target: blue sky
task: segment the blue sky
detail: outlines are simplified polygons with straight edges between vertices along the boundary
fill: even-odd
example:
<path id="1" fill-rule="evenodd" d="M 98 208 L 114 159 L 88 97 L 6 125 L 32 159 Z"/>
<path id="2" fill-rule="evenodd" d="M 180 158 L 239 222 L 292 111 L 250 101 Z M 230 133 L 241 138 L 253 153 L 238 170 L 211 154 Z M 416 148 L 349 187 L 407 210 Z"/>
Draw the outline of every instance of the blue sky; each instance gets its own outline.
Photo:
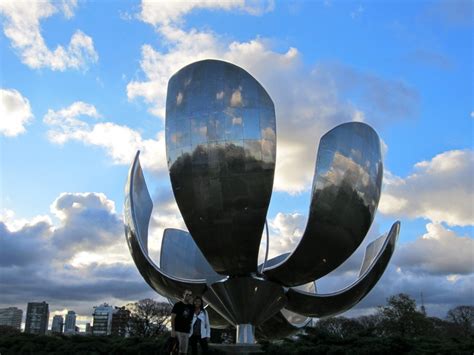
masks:
<path id="1" fill-rule="evenodd" d="M 270 252 L 276 255 L 294 248 L 305 225 L 318 140 L 326 131 L 343 122 L 361 119 L 375 128 L 384 143 L 384 188 L 375 222 L 367 238 L 367 242 L 387 231 L 394 220 L 403 222 L 398 248 L 379 286 L 349 315 L 370 312 L 392 294 L 404 291 L 417 299 L 423 291 L 428 312 L 442 317 L 452 305 L 471 303 L 474 298 L 473 183 L 473 6 L 471 1 L 416 1 L 412 2 L 346 1 L 229 1 L 222 2 L 54 1 L 32 2 L 3 0 L 0 6 L 1 104 L 0 129 L 1 148 L 0 227 L 2 289 L 9 289 L 0 299 L 0 306 L 15 305 L 25 309 L 27 301 L 47 300 L 55 313 L 74 308 L 86 321 L 94 305 L 106 301 L 117 305 L 154 295 L 131 264 L 121 227 L 123 187 L 135 150 L 142 149 L 142 162 L 155 205 L 151 226 L 152 250 L 157 256 L 163 227 L 185 228 L 171 194 L 164 149 L 164 103 L 168 78 L 187 63 L 206 58 L 226 60 L 243 67 L 265 86 L 276 105 L 278 148 L 274 191 L 268 217 L 271 228 Z M 352 282 L 360 264 L 366 241 L 347 263 L 320 283 L 322 291 L 331 291 Z"/>

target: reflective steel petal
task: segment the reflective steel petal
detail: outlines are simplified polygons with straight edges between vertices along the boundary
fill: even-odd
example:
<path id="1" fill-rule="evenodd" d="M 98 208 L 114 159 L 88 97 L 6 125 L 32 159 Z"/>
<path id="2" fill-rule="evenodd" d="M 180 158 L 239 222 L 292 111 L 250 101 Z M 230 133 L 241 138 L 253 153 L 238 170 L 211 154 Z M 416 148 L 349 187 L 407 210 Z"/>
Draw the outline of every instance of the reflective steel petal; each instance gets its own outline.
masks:
<path id="1" fill-rule="evenodd" d="M 256 338 L 267 340 L 288 337 L 307 325 L 311 320 L 311 318 L 293 312 L 285 308 L 283 309 L 256 328 Z M 295 288 L 312 294 L 316 293 L 316 286 L 315 282 L 312 282 Z M 287 254 L 283 254 L 271 260 L 277 260 Z"/>
<path id="2" fill-rule="evenodd" d="M 218 313 L 209 305 L 205 308 L 208 313 L 209 319 L 209 321 L 212 329 L 226 329 L 233 328 L 233 326 L 224 318 Z"/>
<path id="3" fill-rule="evenodd" d="M 159 269 L 149 257 L 147 248 L 148 226 L 153 205 L 144 179 L 142 170 L 139 161 L 139 152 L 137 152 L 133 163 L 130 169 L 127 182 L 125 186 L 124 219 L 126 239 L 133 259 L 140 273 L 145 280 L 152 288 L 165 297 L 176 298 L 181 298 L 185 289 L 191 290 L 196 294 L 202 294 L 206 288 L 206 280 L 195 280 L 179 278 L 168 275 Z"/>
<path id="4" fill-rule="evenodd" d="M 265 268 L 264 274 L 270 279 L 288 286 L 295 286 L 315 280 L 329 273 L 341 264 L 353 253 L 363 240 L 373 220 L 380 196 L 383 171 L 379 137 L 376 132 L 368 125 L 358 122 L 351 122 L 337 126 L 322 137 L 319 146 L 308 221 L 302 238 L 296 248 L 287 259 L 277 265 Z"/>
<path id="5" fill-rule="evenodd" d="M 272 317 L 256 328 L 256 338 L 260 340 L 266 340 L 279 339 L 287 337 L 295 333 L 307 324 L 307 322 L 300 326 L 296 326 L 289 321 L 285 315 L 284 311 L 282 310 Z"/>
<path id="6" fill-rule="evenodd" d="M 208 290 L 203 295 L 204 300 L 211 305 L 213 309 L 217 312 L 231 324 L 235 326 L 245 324 L 259 325 L 280 311 L 286 305 L 286 299 L 283 288 L 277 284 L 252 277 L 236 277 L 223 281 L 217 282 L 209 286 Z"/>
<path id="7" fill-rule="evenodd" d="M 334 293 L 328 294 L 313 294 L 293 289 L 287 290 L 288 303 L 286 308 L 294 312 L 302 314 L 311 317 L 323 317 L 335 315 L 343 312 L 349 309 L 355 305 L 366 296 L 379 280 L 389 262 L 394 251 L 400 228 L 400 222 L 396 222 L 384 240 L 382 247 L 373 259 L 370 251 L 374 247 L 370 244 L 367 248 L 366 258 L 372 259 L 371 263 L 355 283 L 344 289 Z M 375 244 L 380 243 L 376 239 Z M 367 263 L 364 260 L 363 265 Z"/>
<path id="8" fill-rule="evenodd" d="M 272 190 L 275 163 L 276 143 L 275 133 L 276 129 L 274 105 L 264 88 L 246 71 L 232 64 L 215 60 L 205 60 L 188 65 L 175 74 L 169 81 L 166 108 L 166 150 L 173 192 L 189 232 L 215 271 L 225 275 L 247 275 L 257 271 L 257 259 L 260 241 Z"/>
<path id="9" fill-rule="evenodd" d="M 222 275 L 216 273 L 209 264 L 188 232 L 182 230 L 171 228 L 167 228 L 164 232 L 160 254 L 160 266 L 163 271 L 172 276 L 181 278 L 200 279 L 205 279 L 209 284 L 217 281 L 223 279 Z"/>

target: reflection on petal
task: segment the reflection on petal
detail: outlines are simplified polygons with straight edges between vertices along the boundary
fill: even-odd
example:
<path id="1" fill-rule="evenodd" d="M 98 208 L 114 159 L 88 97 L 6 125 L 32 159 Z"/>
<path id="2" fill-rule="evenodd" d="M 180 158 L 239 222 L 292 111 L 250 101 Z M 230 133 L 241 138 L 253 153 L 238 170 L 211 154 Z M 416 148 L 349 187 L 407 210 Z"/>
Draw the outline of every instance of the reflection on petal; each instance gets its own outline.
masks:
<path id="1" fill-rule="evenodd" d="M 298 245 L 291 255 L 282 263 L 264 270 L 264 274 L 271 279 L 287 286 L 294 286 L 309 282 L 327 274 L 344 262 L 359 246 L 371 225 L 380 196 L 383 170 L 379 138 L 375 131 L 365 123 L 349 122 L 338 126 L 324 135 L 320 142 L 308 221 L 305 231 Z M 371 164 L 366 164 L 366 159 L 370 160 Z"/>
<path id="2" fill-rule="evenodd" d="M 215 272 L 209 264 L 197 246 L 189 233 L 182 230 L 171 228 L 167 228 L 164 232 L 160 254 L 160 266 L 163 271 L 175 277 L 197 279 L 205 279 L 209 283 L 213 283 L 224 278 Z"/>
<path id="3" fill-rule="evenodd" d="M 182 104 L 178 105 L 176 100 L 167 100 L 166 127 L 166 147 L 172 187 L 179 208 L 189 231 L 199 248 L 216 272 L 226 275 L 247 275 L 257 271 L 258 250 L 272 189 L 275 164 L 276 146 L 275 133 L 276 129 L 274 105 L 264 88 L 246 71 L 229 63 L 212 60 L 207 60 L 194 63 L 182 69 L 171 78 L 168 87 L 168 97 L 176 97 L 182 92 Z M 185 132 L 191 132 L 188 140 Z"/>

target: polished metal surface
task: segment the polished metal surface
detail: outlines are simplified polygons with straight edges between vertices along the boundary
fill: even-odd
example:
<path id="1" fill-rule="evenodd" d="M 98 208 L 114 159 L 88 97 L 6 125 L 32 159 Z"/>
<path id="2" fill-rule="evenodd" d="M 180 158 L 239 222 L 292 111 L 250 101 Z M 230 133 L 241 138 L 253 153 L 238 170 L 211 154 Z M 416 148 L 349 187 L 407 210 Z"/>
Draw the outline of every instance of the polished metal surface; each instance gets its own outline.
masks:
<path id="1" fill-rule="evenodd" d="M 289 336 L 296 333 L 299 330 L 306 325 L 306 323 L 302 326 L 296 326 L 290 323 L 281 311 L 260 325 L 255 328 L 255 336 L 257 340 L 267 340 L 281 339 Z"/>
<path id="2" fill-rule="evenodd" d="M 267 247 L 264 262 L 258 266 L 258 253 L 273 184 L 276 147 L 276 128 L 273 102 L 262 86 L 247 72 L 233 64 L 214 60 L 206 60 L 187 65 L 169 80 L 166 110 L 166 150 L 173 192 L 189 232 L 166 228 L 163 237 L 159 269 L 150 258 L 147 251 L 148 226 L 153 206 L 145 182 L 137 154 L 130 170 L 125 190 L 124 220 L 127 242 L 134 261 L 146 282 L 159 293 L 173 301 L 179 299 L 186 288 L 204 297 L 212 327 L 237 328 L 237 342 L 252 344 L 257 333 L 258 337 L 267 339 L 286 336 L 308 323 L 310 317 L 323 317 L 340 313 L 357 304 L 375 285 L 383 273 L 393 253 L 400 228 L 400 222 L 394 224 L 387 236 L 382 236 L 368 245 L 357 281 L 343 290 L 329 294 L 318 294 L 315 280 L 327 274 L 343 263 L 361 243 L 373 220 L 379 200 L 383 171 L 379 139 L 375 131 L 365 123 L 351 122 L 337 126 L 322 137 L 319 146 L 307 225 L 304 234 L 294 251 L 268 260 L 269 237 L 267 228 Z"/>
<path id="3" fill-rule="evenodd" d="M 209 305 L 207 305 L 206 310 L 208 312 L 209 320 L 212 329 L 229 329 L 234 327 L 224 318 L 218 313 Z"/>
<path id="4" fill-rule="evenodd" d="M 230 63 L 213 60 L 205 60 L 190 64 L 176 73 L 169 81 L 166 106 L 166 150 L 173 192 L 187 227 L 196 243 L 216 272 L 226 275 L 247 275 L 257 271 L 258 251 L 272 190 L 275 164 L 276 144 L 276 130 L 274 104 L 264 88 L 246 71 Z"/>
<path id="5" fill-rule="evenodd" d="M 265 264 L 263 263 L 259 265 L 259 270 L 266 268 L 269 268 L 280 263 L 286 259 L 291 253 L 287 252 L 289 253 L 285 253 L 272 258 L 266 261 Z"/>
<path id="6" fill-rule="evenodd" d="M 254 334 L 255 330 L 255 326 L 251 324 L 240 324 L 235 328 L 237 328 L 236 337 L 236 343 L 239 344 L 251 344 L 255 343 L 255 338 Z"/>
<path id="7" fill-rule="evenodd" d="M 269 279 L 287 286 L 295 286 L 315 280 L 329 273 L 345 261 L 357 248 L 364 238 L 373 220 L 380 196 L 383 172 L 383 167 L 379 139 L 377 134 L 369 125 L 358 122 L 350 122 L 337 126 L 322 137 L 320 142 L 317 159 L 315 177 L 313 183 L 311 204 L 306 229 L 298 245 L 288 258 L 279 264 L 265 269 L 264 273 Z"/>
<path id="8" fill-rule="evenodd" d="M 268 260 L 269 246 L 269 235 L 268 222 L 269 221 L 265 220 L 266 242 L 265 253 L 265 254 L 263 263 L 258 267 L 258 272 L 260 275 L 262 274 Z"/>
<path id="9" fill-rule="evenodd" d="M 140 273 L 147 283 L 157 292 L 166 297 L 177 298 L 181 298 L 185 289 L 191 290 L 197 294 L 202 294 L 206 288 L 206 280 L 195 280 L 173 277 L 161 271 L 157 265 L 149 258 L 147 249 L 148 227 L 152 209 L 152 202 L 148 192 L 139 161 L 139 152 L 137 152 L 133 163 L 130 169 L 125 189 L 124 216 L 125 232 L 128 245 L 133 259 Z"/>
<path id="10" fill-rule="evenodd" d="M 386 268 L 394 251 L 400 228 L 400 222 L 396 222 L 392 227 L 385 239 L 382 247 L 369 266 L 356 282 L 344 289 L 334 293 L 328 294 L 313 294 L 293 289 L 289 289 L 286 294 L 288 298 L 288 302 L 286 308 L 294 312 L 302 314 L 311 317 L 323 317 L 336 315 L 349 309 L 355 305 L 366 296 L 379 280 Z"/>
<path id="11" fill-rule="evenodd" d="M 359 273 L 359 277 L 363 275 L 369 268 L 372 264 L 375 259 L 383 248 L 385 244 L 387 236 L 387 234 L 384 234 L 373 241 L 367 246 L 365 252 L 363 261 Z"/>
<path id="12" fill-rule="evenodd" d="M 172 228 L 168 228 L 164 230 L 160 254 L 160 266 L 163 271 L 172 276 L 182 278 L 201 279 L 205 279 L 208 284 L 221 280 L 225 277 L 215 272 L 209 264 L 202 253 L 199 249 L 189 233 L 182 230 Z"/>
<path id="13" fill-rule="evenodd" d="M 203 296 L 204 300 L 225 319 L 234 326 L 241 324 L 249 324 L 258 325 L 274 315 L 282 309 L 286 303 L 286 299 L 283 288 L 278 284 L 253 277 L 236 277 L 223 281 L 217 282 L 209 286 Z"/>

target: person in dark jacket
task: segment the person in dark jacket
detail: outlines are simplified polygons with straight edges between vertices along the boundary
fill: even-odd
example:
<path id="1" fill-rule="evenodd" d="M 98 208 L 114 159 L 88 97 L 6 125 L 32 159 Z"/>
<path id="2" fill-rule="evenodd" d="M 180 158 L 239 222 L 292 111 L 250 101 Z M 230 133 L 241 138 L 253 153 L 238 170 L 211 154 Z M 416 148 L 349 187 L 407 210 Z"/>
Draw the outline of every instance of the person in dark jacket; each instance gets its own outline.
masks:
<path id="1" fill-rule="evenodd" d="M 192 291 L 186 289 L 183 294 L 183 301 L 185 302 L 180 301 L 175 304 L 171 312 L 171 337 L 177 337 L 179 344 L 179 354 L 187 354 L 188 348 L 189 334 L 191 330 L 191 324 L 193 319 L 194 309 L 192 302 Z"/>

